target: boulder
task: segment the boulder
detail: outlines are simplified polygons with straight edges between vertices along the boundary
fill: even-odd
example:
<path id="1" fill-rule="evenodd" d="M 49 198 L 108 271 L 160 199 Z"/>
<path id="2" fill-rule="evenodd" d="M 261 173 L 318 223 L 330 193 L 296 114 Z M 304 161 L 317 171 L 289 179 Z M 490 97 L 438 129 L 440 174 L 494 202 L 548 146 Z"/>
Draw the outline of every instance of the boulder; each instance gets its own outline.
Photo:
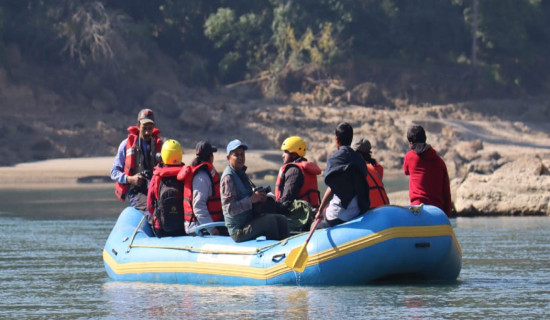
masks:
<path id="1" fill-rule="evenodd" d="M 542 160 L 536 156 L 524 156 L 507 163 L 498 168 L 491 174 L 482 174 L 471 171 L 455 191 L 454 205 L 459 216 L 484 215 L 550 215 L 550 174 L 548 168 L 548 161 Z"/>
<path id="2" fill-rule="evenodd" d="M 360 84 L 353 88 L 350 99 L 353 104 L 364 106 L 381 105 L 387 104 L 388 102 L 376 84 L 371 82 L 366 82 Z"/>

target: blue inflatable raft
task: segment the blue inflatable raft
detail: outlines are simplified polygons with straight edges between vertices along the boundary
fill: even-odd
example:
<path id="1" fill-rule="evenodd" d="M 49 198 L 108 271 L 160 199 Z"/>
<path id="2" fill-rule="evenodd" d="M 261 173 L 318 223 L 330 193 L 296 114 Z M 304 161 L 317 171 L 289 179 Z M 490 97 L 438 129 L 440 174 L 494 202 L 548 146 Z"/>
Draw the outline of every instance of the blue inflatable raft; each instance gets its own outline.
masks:
<path id="1" fill-rule="evenodd" d="M 437 207 L 425 205 L 417 207 L 384 206 L 372 210 L 346 223 L 326 229 L 319 229 L 314 232 L 306 248 L 308 255 L 306 268 L 302 273 L 294 271 L 284 263 L 290 251 L 304 244 L 309 233 L 303 233 L 281 241 L 264 240 L 258 239 L 237 244 L 229 237 L 208 235 L 156 238 L 138 210 L 128 207 L 122 212 L 107 241 L 103 251 L 104 264 L 109 277 L 117 281 L 131 281 L 191 284 L 240 285 L 359 285 L 379 280 L 422 281 L 455 281 L 460 273 L 462 261 L 462 253 L 450 223 L 445 214 Z"/>

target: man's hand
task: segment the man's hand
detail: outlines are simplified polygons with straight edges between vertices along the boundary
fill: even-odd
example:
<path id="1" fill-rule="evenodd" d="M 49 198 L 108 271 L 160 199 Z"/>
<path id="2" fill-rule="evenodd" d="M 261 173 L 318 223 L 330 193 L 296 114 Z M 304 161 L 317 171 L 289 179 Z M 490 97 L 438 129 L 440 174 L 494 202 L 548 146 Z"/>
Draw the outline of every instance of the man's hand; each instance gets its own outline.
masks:
<path id="1" fill-rule="evenodd" d="M 127 183 L 137 186 L 142 186 L 145 182 L 146 184 L 146 179 L 139 173 L 136 174 L 131 176 L 127 176 Z"/>
<path id="2" fill-rule="evenodd" d="M 265 193 L 260 191 L 255 191 L 250 197 L 251 202 L 254 203 L 264 202 L 267 198 L 266 194 Z"/>
<path id="3" fill-rule="evenodd" d="M 211 229 L 209 233 L 211 234 L 209 235 L 219 235 L 221 234 L 218 228 L 216 227 L 215 227 Z"/>
<path id="4" fill-rule="evenodd" d="M 324 219 L 324 211 L 326 210 L 322 210 L 314 209 L 317 210 L 315 217 L 315 219 Z"/>

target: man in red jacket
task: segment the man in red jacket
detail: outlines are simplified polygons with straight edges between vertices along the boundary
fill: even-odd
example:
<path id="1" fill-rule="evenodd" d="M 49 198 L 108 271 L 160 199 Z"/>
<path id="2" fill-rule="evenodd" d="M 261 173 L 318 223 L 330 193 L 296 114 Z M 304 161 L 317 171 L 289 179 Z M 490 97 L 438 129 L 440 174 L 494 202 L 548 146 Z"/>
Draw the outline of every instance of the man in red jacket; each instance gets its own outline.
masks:
<path id="1" fill-rule="evenodd" d="M 425 130 L 420 125 L 414 125 L 407 131 L 407 137 L 411 150 L 406 153 L 403 166 L 405 175 L 410 175 L 409 184 L 409 196 L 411 204 L 417 205 L 422 203 L 437 206 L 449 216 L 451 213 L 451 201 L 450 186 L 447 168 L 444 162 L 430 145 L 426 143 L 426 137 Z"/>

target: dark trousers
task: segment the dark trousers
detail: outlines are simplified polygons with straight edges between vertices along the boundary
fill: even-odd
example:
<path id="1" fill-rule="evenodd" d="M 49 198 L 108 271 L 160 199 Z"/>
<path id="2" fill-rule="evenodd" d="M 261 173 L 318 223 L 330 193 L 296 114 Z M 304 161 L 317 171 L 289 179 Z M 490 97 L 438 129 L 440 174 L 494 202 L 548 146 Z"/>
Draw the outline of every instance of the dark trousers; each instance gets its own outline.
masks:
<path id="1" fill-rule="evenodd" d="M 286 217 L 279 214 L 264 214 L 253 219 L 241 229 L 237 229 L 231 236 L 235 242 L 241 242 L 254 239 L 260 236 L 266 236 L 266 239 L 271 240 L 281 240 L 287 238 L 289 235 L 289 231 Z"/>

